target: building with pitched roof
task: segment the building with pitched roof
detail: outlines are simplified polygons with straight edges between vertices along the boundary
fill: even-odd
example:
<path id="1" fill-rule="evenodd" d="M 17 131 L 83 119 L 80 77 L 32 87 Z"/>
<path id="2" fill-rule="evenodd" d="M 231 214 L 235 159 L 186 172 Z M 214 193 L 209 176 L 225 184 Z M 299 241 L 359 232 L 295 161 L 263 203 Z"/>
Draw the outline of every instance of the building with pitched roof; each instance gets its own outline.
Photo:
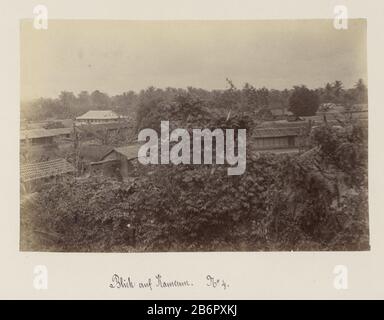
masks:
<path id="1" fill-rule="evenodd" d="M 22 130 L 20 133 L 20 141 L 21 145 L 25 144 L 28 140 L 31 145 L 41 145 L 52 144 L 55 138 L 68 138 L 71 136 L 73 129 L 71 128 L 67 128 L 47 129 L 41 128 L 39 129 Z"/>
<path id="2" fill-rule="evenodd" d="M 65 175 L 74 174 L 76 169 L 66 160 L 62 158 L 36 163 L 21 164 L 20 169 L 20 181 L 24 190 L 34 190 L 39 187 L 40 183 L 43 183 L 53 179 L 60 178 Z"/>
<path id="3" fill-rule="evenodd" d="M 305 133 L 306 128 L 302 127 L 274 127 L 270 128 L 266 128 L 256 129 L 252 132 L 252 140 L 253 148 L 257 150 L 268 150 L 287 149 L 291 149 L 300 148 L 304 142 L 303 137 Z"/>
<path id="4" fill-rule="evenodd" d="M 73 166 L 67 161 L 64 159 L 61 158 L 42 162 L 25 164 L 20 166 L 21 181 L 25 182 L 30 181 L 41 179 L 48 178 L 74 172 L 75 170 Z"/>
<path id="5" fill-rule="evenodd" d="M 130 145 L 114 148 L 101 157 L 99 161 L 95 162 L 91 162 L 91 174 L 97 174 L 101 173 L 105 175 L 118 177 L 122 179 L 128 178 L 131 174 L 133 170 L 133 166 L 132 162 L 138 158 L 138 153 L 140 146 L 139 144 Z"/>
<path id="6" fill-rule="evenodd" d="M 90 124 L 102 124 L 118 122 L 119 120 L 124 118 L 125 117 L 119 115 L 113 111 L 111 110 L 91 110 L 76 118 L 76 123 L 77 125 Z"/>

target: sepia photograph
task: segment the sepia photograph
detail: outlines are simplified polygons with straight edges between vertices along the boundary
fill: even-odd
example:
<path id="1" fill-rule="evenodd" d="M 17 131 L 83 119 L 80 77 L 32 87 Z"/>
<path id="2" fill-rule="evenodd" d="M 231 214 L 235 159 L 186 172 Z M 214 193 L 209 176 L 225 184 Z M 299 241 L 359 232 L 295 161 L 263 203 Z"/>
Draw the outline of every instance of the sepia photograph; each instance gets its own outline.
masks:
<path id="1" fill-rule="evenodd" d="M 113 252 L 117 253 L 164 252 L 370 251 L 368 191 L 368 114 L 367 19 L 348 19 L 348 27 L 336 27 L 334 19 L 248 20 L 113 20 L 49 19 L 47 28 L 31 19 L 21 19 L 20 24 L 20 122 L 19 147 L 20 171 L 20 252 Z"/>

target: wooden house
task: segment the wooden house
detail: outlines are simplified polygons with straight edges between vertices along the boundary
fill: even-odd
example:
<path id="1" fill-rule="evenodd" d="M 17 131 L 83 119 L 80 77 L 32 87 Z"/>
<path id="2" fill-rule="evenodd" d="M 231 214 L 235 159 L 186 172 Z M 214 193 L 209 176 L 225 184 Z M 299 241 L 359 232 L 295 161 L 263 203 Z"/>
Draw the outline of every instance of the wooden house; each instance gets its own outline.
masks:
<path id="1" fill-rule="evenodd" d="M 99 161 L 95 162 L 91 162 L 91 174 L 101 174 L 109 176 L 116 177 L 123 180 L 130 177 L 134 168 L 133 163 L 138 157 L 138 153 L 140 146 L 139 144 L 130 145 L 121 147 L 117 147 L 110 151 L 105 154 Z"/>
<path id="2" fill-rule="evenodd" d="M 298 149 L 303 144 L 304 140 L 303 136 L 304 132 L 304 127 L 290 127 L 284 128 L 282 127 L 270 128 L 254 129 L 252 136 L 252 142 L 254 149 L 259 150 L 265 150 L 288 149 Z"/>
<path id="3" fill-rule="evenodd" d="M 124 118 L 113 111 L 111 110 L 91 110 L 78 117 L 76 117 L 76 125 L 91 124 L 102 124 L 118 122 L 120 120 Z"/>
<path id="4" fill-rule="evenodd" d="M 72 128 L 68 128 L 46 129 L 41 128 L 39 129 L 22 130 L 20 133 L 20 142 L 21 146 L 25 145 L 28 141 L 30 145 L 47 145 L 52 144 L 60 138 L 69 138 L 73 132 Z"/>

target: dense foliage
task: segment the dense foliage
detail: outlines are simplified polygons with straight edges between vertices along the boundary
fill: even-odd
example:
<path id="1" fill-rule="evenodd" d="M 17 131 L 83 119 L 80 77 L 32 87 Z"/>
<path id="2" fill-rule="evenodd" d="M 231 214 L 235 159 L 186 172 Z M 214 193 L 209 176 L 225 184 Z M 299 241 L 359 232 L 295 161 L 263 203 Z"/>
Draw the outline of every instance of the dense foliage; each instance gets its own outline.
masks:
<path id="1" fill-rule="evenodd" d="M 230 250 L 362 250 L 368 249 L 367 150 L 366 128 L 354 123 L 345 123 L 335 128 L 326 124 L 313 130 L 311 137 L 312 144 L 309 150 L 299 155 L 248 154 L 246 173 L 240 176 L 228 176 L 224 166 L 142 166 L 137 163 L 135 178 L 129 182 L 94 177 L 69 180 L 49 186 L 33 198 L 25 201 L 21 208 L 22 234 L 22 250 L 89 251 L 136 251 L 189 250 L 193 251 Z"/>
<path id="2" fill-rule="evenodd" d="M 150 87 L 137 93 L 132 91 L 125 92 L 117 95 L 111 96 L 98 90 L 91 92 L 83 91 L 77 94 L 63 90 L 57 98 L 41 98 L 30 101 L 24 101 L 21 105 L 21 115 L 24 120 L 40 120 L 73 118 L 91 110 L 102 110 L 111 109 L 122 114 L 130 115 L 140 109 L 141 115 L 145 115 L 145 109 L 151 104 L 160 102 L 167 103 L 174 101 L 175 97 L 190 94 L 207 103 L 214 109 L 220 109 L 226 112 L 232 110 L 256 113 L 263 109 L 289 108 L 289 97 L 295 92 L 295 88 L 281 90 L 262 88 L 256 88 L 247 82 L 240 90 L 227 78 L 229 87 L 225 90 L 208 90 L 190 87 L 186 89 L 168 88 L 163 89 Z M 340 80 L 332 83 L 327 83 L 324 87 L 313 90 L 321 103 L 340 103 L 346 106 L 367 102 L 367 88 L 360 78 L 353 88 L 345 89 Z"/>
<path id="3" fill-rule="evenodd" d="M 340 122 L 338 126 L 326 123 L 311 130 L 307 149 L 298 154 L 287 155 L 261 154 L 253 151 L 251 130 L 259 121 L 254 111 L 273 105 L 287 106 L 289 101 L 293 102 L 309 96 L 322 102 L 339 101 L 347 97 L 355 103 L 366 99 L 366 87 L 359 81 L 354 89 L 344 90 L 339 82 L 328 84 L 324 89 L 312 91 L 304 87 L 298 89 L 281 91 L 255 88 L 248 84 L 238 90 L 229 79 L 228 90 L 208 92 L 202 89 L 160 89 L 150 88 L 137 94 L 129 93 L 111 98 L 102 93 L 74 95 L 64 94 L 52 103 L 67 115 L 80 112 L 83 104 L 106 108 L 112 105 L 136 109 L 136 129 L 147 128 L 159 129 L 160 120 L 169 120 L 171 126 L 186 128 L 248 128 L 247 164 L 245 174 L 238 176 L 228 176 L 226 165 L 173 165 L 143 166 L 136 163 L 131 181 L 96 176 L 69 178 L 59 182 L 45 184 L 41 192 L 23 197 L 21 207 L 21 250 L 92 251 L 136 251 L 283 250 L 364 250 L 369 249 L 367 182 L 367 128 L 352 121 Z M 45 100 L 38 116 L 46 115 L 50 102 Z M 78 107 L 72 107 L 82 100 Z"/>
<path id="4" fill-rule="evenodd" d="M 294 114 L 298 116 L 311 116 L 315 115 L 319 107 L 319 98 L 315 92 L 303 86 L 299 87 L 295 87 L 289 99 L 289 110 Z"/>

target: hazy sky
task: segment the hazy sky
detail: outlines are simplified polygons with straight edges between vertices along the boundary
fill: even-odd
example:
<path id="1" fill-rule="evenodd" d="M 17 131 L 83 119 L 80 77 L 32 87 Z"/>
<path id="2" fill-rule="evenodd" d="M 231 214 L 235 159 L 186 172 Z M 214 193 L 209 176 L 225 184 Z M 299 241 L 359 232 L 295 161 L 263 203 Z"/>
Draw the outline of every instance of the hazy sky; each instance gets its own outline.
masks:
<path id="1" fill-rule="evenodd" d="M 191 86 L 209 89 L 221 89 L 226 87 L 225 79 L 230 78 L 239 88 L 247 81 L 257 87 L 264 86 L 277 89 L 290 88 L 294 85 L 304 84 L 311 88 L 322 86 L 327 82 L 341 80 L 346 87 L 351 87 L 359 77 L 366 80 L 366 25 L 364 20 L 349 20 L 348 30 L 338 30 L 334 29 L 332 20 L 280 20 L 258 21 L 145 21 L 49 20 L 48 30 L 35 30 L 31 21 L 22 21 L 21 26 L 21 98 L 26 99 L 41 97 L 55 97 L 63 90 L 75 92 L 99 90 L 111 94 L 116 94 L 131 90 L 137 91 L 152 85 L 156 87 L 184 87 Z"/>

